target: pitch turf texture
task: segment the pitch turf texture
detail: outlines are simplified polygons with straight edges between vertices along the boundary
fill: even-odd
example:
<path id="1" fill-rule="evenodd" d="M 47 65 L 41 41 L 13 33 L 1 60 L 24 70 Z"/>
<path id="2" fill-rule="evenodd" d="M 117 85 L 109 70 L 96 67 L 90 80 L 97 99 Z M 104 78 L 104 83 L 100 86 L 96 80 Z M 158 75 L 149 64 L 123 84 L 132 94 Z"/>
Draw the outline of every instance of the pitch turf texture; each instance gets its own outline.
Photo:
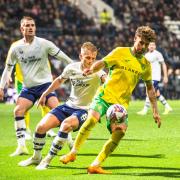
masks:
<path id="1" fill-rule="evenodd" d="M 27 142 L 28 149 L 30 150 L 30 155 L 15 157 L 8 157 L 16 148 L 16 142 L 13 119 L 13 105 L 0 104 L 0 179 L 11 180 L 17 179 L 20 180 L 25 180 L 30 179 L 37 180 L 41 179 L 45 180 L 70 179 L 87 179 L 114 179 L 133 180 L 140 179 L 144 180 L 175 179 L 180 179 L 180 101 L 169 101 L 174 111 L 168 115 L 162 115 L 162 127 L 158 129 L 152 118 L 151 112 L 144 116 L 136 115 L 136 112 L 142 108 L 144 102 L 137 101 L 135 102 L 131 102 L 129 110 L 129 126 L 126 135 L 112 155 L 103 163 L 103 167 L 107 170 L 112 171 L 113 175 L 88 175 L 86 171 L 89 164 L 93 161 L 103 145 L 110 135 L 107 130 L 105 124 L 105 119 L 103 119 L 101 124 L 97 124 L 93 130 L 90 137 L 82 147 L 76 161 L 67 165 L 59 164 L 59 157 L 69 151 L 66 145 L 63 150 L 59 152 L 59 154 L 52 162 L 48 170 L 40 171 L 35 170 L 35 166 L 23 167 L 18 167 L 17 163 L 31 156 L 33 152 L 32 147 L 32 141 Z M 40 114 L 38 109 L 34 108 L 31 111 L 31 129 L 34 130 L 35 126 L 40 119 Z M 43 152 L 43 156 L 47 153 L 52 142 L 52 138 L 47 138 L 46 144 Z M 161 104 L 159 104 L 160 113 L 162 114 L 163 108 Z M 77 133 L 73 133 L 74 138 Z"/>

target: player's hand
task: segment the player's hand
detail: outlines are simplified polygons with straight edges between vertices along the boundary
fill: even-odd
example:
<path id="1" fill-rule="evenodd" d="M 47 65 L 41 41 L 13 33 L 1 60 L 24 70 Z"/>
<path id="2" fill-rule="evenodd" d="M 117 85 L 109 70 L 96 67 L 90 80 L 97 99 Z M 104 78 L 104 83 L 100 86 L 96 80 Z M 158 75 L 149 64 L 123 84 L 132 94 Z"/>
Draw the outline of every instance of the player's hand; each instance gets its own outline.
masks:
<path id="1" fill-rule="evenodd" d="M 90 69 L 87 68 L 83 70 L 83 76 L 86 76 L 92 74 L 94 72 Z"/>
<path id="2" fill-rule="evenodd" d="M 155 121 L 155 123 L 157 123 L 159 129 L 161 125 L 161 119 L 159 115 L 159 113 L 155 113 L 154 112 L 153 117 Z"/>
<path id="3" fill-rule="evenodd" d="M 38 101 L 37 105 L 37 109 L 41 104 L 41 106 L 45 106 L 46 98 L 46 97 L 43 93 Z"/>
<path id="4" fill-rule="evenodd" d="M 3 100 L 4 96 L 4 91 L 1 87 L 0 89 L 0 100 Z"/>
<path id="5" fill-rule="evenodd" d="M 166 77 L 163 78 L 163 82 L 166 86 L 168 82 L 168 78 Z"/>
<path id="6" fill-rule="evenodd" d="M 11 77 L 10 76 L 8 82 L 7 80 L 7 84 L 9 87 L 12 82 L 13 82 Z"/>

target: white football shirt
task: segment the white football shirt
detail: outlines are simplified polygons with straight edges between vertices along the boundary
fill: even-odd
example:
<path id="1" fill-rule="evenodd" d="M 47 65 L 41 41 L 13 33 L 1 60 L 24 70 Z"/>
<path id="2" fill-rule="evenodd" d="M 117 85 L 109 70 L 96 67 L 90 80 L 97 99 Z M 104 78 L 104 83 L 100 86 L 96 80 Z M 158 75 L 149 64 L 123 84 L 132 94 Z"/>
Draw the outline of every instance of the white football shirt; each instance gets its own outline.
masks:
<path id="1" fill-rule="evenodd" d="M 161 79 L 161 63 L 165 62 L 164 61 L 164 59 L 162 55 L 159 51 L 155 50 L 151 52 L 147 52 L 145 55 L 146 59 L 151 63 L 152 69 L 152 80 L 160 81 Z"/>
<path id="2" fill-rule="evenodd" d="M 6 62 L 7 66 L 11 67 L 15 65 L 17 63 L 19 64 L 22 72 L 23 78 L 23 83 L 25 87 L 31 87 L 43 84 L 48 82 L 52 82 L 52 78 L 51 71 L 48 60 L 48 55 L 54 56 L 56 58 L 60 60 L 66 60 L 68 64 L 69 63 L 73 62 L 72 61 L 69 57 L 62 52 L 54 43 L 45 39 L 41 38 L 35 36 L 34 39 L 31 44 L 28 44 L 24 42 L 24 38 L 12 44 L 10 50 L 9 50 Z"/>
<path id="3" fill-rule="evenodd" d="M 79 108 L 88 109 L 91 102 L 97 90 L 101 83 L 101 80 L 102 76 L 106 74 L 103 70 L 100 71 L 91 75 L 85 76 L 83 76 L 83 72 L 81 66 L 81 62 L 77 62 L 70 64 L 67 66 L 66 67 L 60 76 L 61 78 L 65 79 L 69 79 L 71 83 L 71 92 L 68 101 L 67 100 L 66 104 L 72 107 Z"/>

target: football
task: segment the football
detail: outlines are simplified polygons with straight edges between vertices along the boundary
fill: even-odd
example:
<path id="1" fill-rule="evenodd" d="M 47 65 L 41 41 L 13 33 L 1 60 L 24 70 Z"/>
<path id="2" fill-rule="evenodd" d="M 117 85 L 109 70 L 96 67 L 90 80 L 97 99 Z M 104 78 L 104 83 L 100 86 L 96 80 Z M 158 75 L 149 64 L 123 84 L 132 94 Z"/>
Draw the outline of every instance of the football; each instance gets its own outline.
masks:
<path id="1" fill-rule="evenodd" d="M 111 105 L 108 109 L 106 113 L 106 116 L 107 120 L 108 120 L 112 123 L 119 123 L 117 124 L 124 122 L 127 117 L 127 115 L 128 115 L 126 110 L 125 107 L 119 104 L 113 104 L 115 105 Z"/>

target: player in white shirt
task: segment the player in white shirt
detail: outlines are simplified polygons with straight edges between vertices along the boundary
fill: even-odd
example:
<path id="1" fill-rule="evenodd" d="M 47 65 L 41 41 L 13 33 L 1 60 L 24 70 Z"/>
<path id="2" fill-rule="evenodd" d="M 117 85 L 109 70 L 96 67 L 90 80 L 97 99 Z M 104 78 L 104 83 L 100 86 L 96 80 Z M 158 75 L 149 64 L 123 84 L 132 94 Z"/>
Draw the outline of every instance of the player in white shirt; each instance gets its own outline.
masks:
<path id="1" fill-rule="evenodd" d="M 165 65 L 164 59 L 162 55 L 159 51 L 156 50 L 156 46 L 155 42 L 151 42 L 149 45 L 148 50 L 149 50 L 145 55 L 146 59 L 149 61 L 150 61 L 152 68 L 152 75 L 153 85 L 155 89 L 156 93 L 156 95 L 158 99 L 165 107 L 165 109 L 163 113 L 165 115 L 169 113 L 172 109 L 164 97 L 160 92 L 159 87 L 158 85 L 161 80 L 161 67 L 162 65 L 163 75 L 163 83 L 166 85 L 168 83 L 167 70 L 166 63 Z M 148 110 L 150 107 L 150 102 L 148 97 L 146 97 L 146 102 L 145 100 L 144 108 L 140 111 L 136 114 L 143 115 L 147 114 Z"/>
<path id="2" fill-rule="evenodd" d="M 23 88 L 17 100 L 15 110 L 14 108 L 15 126 L 16 134 L 18 145 L 16 151 L 9 156 L 15 156 L 28 153 L 25 143 L 25 132 L 26 128 L 24 118 L 24 113 L 28 110 L 33 106 L 37 99 L 39 99 L 43 92 L 48 88 L 52 81 L 52 77 L 51 72 L 48 61 L 48 55 L 53 56 L 59 60 L 63 60 L 67 62 L 67 63 L 71 63 L 73 61 L 65 54 L 52 42 L 45 39 L 41 38 L 35 36 L 36 31 L 36 27 L 34 19 L 26 16 L 22 18 L 20 24 L 20 28 L 23 38 L 13 43 L 10 48 L 6 61 L 6 65 L 4 70 L 2 76 L 0 84 L 0 100 L 2 100 L 4 96 L 4 88 L 8 81 L 11 75 L 14 66 L 17 62 L 19 64 L 22 72 L 23 80 Z M 55 108 L 59 103 L 57 97 L 53 91 L 47 98 L 46 105 L 51 109 Z"/>
<path id="3" fill-rule="evenodd" d="M 19 163 L 20 166 L 27 166 L 33 164 L 39 164 L 36 169 L 42 170 L 47 168 L 49 164 L 58 151 L 61 150 L 64 144 L 67 140 L 69 132 L 78 130 L 86 119 L 87 117 L 87 111 L 92 100 L 97 90 L 101 83 L 105 81 L 106 74 L 104 71 L 100 71 L 94 74 L 87 76 L 83 76 L 83 70 L 90 67 L 96 59 L 97 53 L 97 49 L 91 42 L 87 42 L 82 45 L 81 49 L 80 58 L 81 62 L 72 63 L 67 66 L 59 77 L 55 79 L 48 89 L 44 92 L 39 100 L 38 104 L 44 105 L 47 95 L 59 87 L 63 83 L 67 80 L 70 80 L 71 84 L 71 91 L 70 96 L 66 103 L 57 107 L 51 111 L 41 120 L 37 126 L 33 141 L 34 145 L 34 153 L 32 157 L 26 160 Z M 45 143 L 45 134 L 49 129 L 58 126 L 60 126 L 59 132 L 53 141 L 52 145 L 48 154 L 41 162 L 42 157 L 41 151 Z"/>

